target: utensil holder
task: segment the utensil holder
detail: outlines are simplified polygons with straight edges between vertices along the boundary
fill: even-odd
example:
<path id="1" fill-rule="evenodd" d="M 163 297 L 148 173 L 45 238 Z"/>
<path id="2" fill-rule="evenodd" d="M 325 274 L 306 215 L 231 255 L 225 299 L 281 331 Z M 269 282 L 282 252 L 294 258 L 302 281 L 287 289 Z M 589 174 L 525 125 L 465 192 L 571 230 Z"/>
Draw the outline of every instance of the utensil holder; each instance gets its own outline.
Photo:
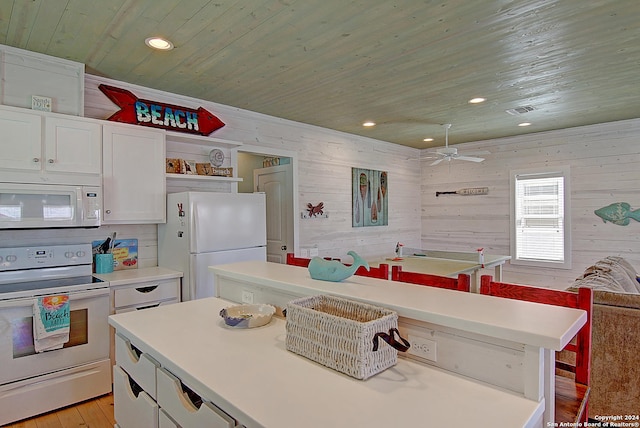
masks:
<path id="1" fill-rule="evenodd" d="M 112 253 L 105 254 L 95 254 L 95 269 L 96 273 L 101 274 L 108 273 L 112 273 L 114 269 L 114 259 Z"/>

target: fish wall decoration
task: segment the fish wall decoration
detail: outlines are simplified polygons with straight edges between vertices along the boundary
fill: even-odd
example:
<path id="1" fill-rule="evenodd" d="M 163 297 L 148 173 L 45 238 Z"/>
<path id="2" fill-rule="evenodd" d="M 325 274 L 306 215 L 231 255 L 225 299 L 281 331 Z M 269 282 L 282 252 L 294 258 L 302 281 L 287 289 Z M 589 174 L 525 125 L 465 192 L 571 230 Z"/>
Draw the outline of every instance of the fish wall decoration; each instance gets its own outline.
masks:
<path id="1" fill-rule="evenodd" d="M 610 222 L 617 225 L 624 226 L 629 225 L 631 219 L 640 222 L 640 209 L 632 210 L 630 204 L 626 202 L 617 202 L 596 210 L 593 212 L 604 221 L 602 222 Z"/>

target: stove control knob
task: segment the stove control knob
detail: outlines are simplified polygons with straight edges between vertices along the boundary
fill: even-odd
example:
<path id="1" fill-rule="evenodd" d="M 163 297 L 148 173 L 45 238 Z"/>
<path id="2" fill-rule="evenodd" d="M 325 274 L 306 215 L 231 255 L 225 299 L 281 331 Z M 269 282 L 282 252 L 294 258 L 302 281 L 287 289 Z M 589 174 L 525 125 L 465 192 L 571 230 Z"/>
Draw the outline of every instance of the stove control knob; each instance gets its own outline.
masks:
<path id="1" fill-rule="evenodd" d="M 0 255 L 0 263 L 2 263 L 3 259 L 2 255 L 1 257 Z"/>
<path id="2" fill-rule="evenodd" d="M 76 254 L 76 256 L 80 258 L 84 257 L 86 253 L 83 251 L 77 251 Z"/>
<path id="3" fill-rule="evenodd" d="M 74 253 L 72 251 L 69 251 L 65 252 L 65 257 L 68 258 L 72 258 L 74 257 Z"/>
<path id="4" fill-rule="evenodd" d="M 12 263 L 10 262 L 15 262 L 17 260 L 17 256 L 13 255 L 7 255 L 5 258 L 6 261 Z"/>

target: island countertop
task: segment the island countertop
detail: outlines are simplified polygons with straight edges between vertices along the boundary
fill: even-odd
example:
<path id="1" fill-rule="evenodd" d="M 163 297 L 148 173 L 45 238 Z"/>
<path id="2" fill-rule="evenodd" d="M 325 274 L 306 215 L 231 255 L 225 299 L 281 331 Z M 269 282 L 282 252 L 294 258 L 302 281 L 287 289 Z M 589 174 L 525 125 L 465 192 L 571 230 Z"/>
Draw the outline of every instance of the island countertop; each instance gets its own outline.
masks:
<path id="1" fill-rule="evenodd" d="M 561 351 L 587 320 L 586 311 L 501 298 L 472 293 L 461 292 L 360 276 L 352 276 L 341 282 L 331 282 L 312 279 L 307 269 L 295 266 L 259 261 L 250 261 L 210 267 L 214 274 L 241 282 L 251 282 L 285 292 L 302 295 L 328 294 L 386 307 L 397 312 L 399 316 L 426 322 L 532 346 Z"/>
<path id="2" fill-rule="evenodd" d="M 532 421 L 539 420 L 545 404 L 438 369 L 399 358 L 397 365 L 365 381 L 357 380 L 287 351 L 285 347 L 285 320 L 274 317 L 269 325 L 252 329 L 236 329 L 226 326 L 218 312 L 232 303 L 216 298 L 208 298 L 140 311 L 111 315 L 109 322 L 120 333 L 191 387 L 248 427 L 393 427 L 397 426 L 508 427 L 531 426 Z"/>

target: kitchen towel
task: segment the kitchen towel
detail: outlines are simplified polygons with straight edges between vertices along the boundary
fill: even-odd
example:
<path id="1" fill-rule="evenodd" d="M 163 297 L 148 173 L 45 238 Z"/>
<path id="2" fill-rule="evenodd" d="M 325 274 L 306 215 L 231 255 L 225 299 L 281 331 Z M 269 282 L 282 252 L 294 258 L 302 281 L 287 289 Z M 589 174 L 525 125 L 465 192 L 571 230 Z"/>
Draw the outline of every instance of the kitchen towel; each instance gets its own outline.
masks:
<path id="1" fill-rule="evenodd" d="M 41 296 L 34 299 L 33 306 L 34 309 L 33 326 L 34 348 L 37 353 L 61 348 L 65 343 L 69 341 L 70 321 L 70 315 L 69 294 L 53 295 Z"/>

